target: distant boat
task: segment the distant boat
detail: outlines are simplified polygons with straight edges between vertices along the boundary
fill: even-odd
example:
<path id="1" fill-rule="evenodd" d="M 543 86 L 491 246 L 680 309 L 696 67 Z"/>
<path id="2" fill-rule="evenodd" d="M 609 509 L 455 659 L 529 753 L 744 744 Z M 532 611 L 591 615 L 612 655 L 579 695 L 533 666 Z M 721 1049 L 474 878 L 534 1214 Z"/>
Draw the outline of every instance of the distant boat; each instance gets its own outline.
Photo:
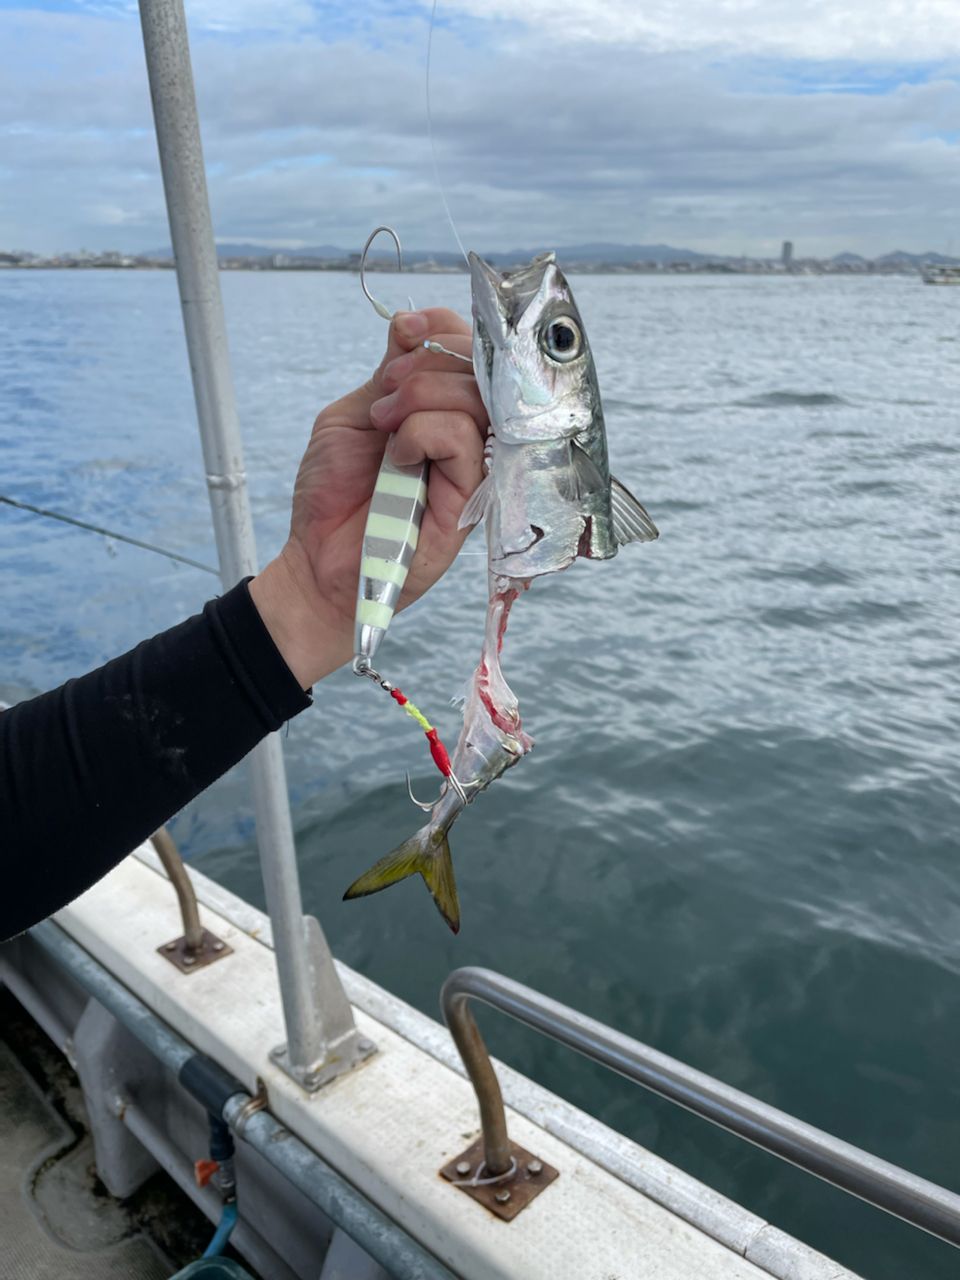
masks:
<path id="1" fill-rule="evenodd" d="M 960 285 L 960 266 L 934 265 L 924 269 L 922 276 L 924 283 L 932 285 Z"/>

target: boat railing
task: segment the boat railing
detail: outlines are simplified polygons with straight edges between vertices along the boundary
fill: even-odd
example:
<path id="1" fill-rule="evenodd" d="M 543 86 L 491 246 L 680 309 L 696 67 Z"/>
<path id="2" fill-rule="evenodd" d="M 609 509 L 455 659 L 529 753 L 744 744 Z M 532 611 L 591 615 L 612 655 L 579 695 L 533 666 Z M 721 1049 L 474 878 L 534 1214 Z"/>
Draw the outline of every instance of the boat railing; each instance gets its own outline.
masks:
<path id="1" fill-rule="evenodd" d="M 441 991 L 441 1009 L 477 1095 L 483 1133 L 484 1162 L 489 1175 L 502 1174 L 511 1167 L 511 1152 L 502 1097 L 495 1071 L 469 1006 L 471 1000 L 478 1000 L 776 1156 L 950 1244 L 960 1248 L 960 1195 L 911 1173 L 769 1105 L 533 989 L 489 969 L 465 966 L 450 973 Z"/>

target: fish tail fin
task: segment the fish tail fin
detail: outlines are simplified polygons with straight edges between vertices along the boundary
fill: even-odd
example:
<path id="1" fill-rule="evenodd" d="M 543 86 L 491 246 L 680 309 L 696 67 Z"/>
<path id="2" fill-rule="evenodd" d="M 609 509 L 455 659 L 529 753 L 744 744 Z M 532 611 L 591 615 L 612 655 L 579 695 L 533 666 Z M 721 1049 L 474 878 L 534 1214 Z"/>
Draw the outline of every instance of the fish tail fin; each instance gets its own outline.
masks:
<path id="1" fill-rule="evenodd" d="M 460 911 L 452 861 L 446 829 L 427 826 L 423 828 L 359 877 L 345 892 L 344 901 L 375 893 L 416 873 L 422 876 L 442 916 L 454 933 L 460 932 Z"/>

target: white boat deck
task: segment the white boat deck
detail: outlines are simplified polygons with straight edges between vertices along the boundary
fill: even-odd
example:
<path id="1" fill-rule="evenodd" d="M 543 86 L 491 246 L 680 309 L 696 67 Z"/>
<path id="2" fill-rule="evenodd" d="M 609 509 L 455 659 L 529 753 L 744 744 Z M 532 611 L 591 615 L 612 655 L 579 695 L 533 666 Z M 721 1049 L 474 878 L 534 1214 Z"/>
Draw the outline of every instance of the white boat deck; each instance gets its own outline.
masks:
<path id="1" fill-rule="evenodd" d="M 308 1096 L 268 1060 L 268 1050 L 284 1040 L 269 925 L 261 914 L 193 871 L 200 902 L 217 900 L 218 911 L 201 904 L 201 922 L 231 945 L 234 955 L 205 969 L 183 976 L 155 949 L 181 932 L 174 894 L 148 855 L 127 860 L 55 918 L 67 932 L 173 1028 L 256 1092 L 258 1076 L 267 1084 L 271 1112 L 457 1274 L 471 1280 L 575 1276 L 580 1280 L 691 1280 L 770 1280 L 855 1280 L 850 1273 L 584 1116 L 597 1134 L 613 1139 L 602 1165 L 558 1136 L 583 1114 L 527 1081 L 519 1091 L 542 1124 L 508 1108 L 510 1137 L 558 1168 L 562 1176 L 510 1224 L 504 1224 L 438 1176 L 438 1169 L 479 1133 L 476 1102 L 470 1085 L 450 1064 L 456 1055 L 445 1030 L 342 967 L 361 1032 L 376 1042 L 379 1052 L 352 1073 Z M 698 1226 L 636 1188 L 636 1160 L 627 1178 L 613 1173 L 628 1147 L 645 1158 L 653 1194 L 687 1202 Z M 500 1067 L 507 1102 L 515 1098 L 519 1077 Z M 373 1018 L 361 1005 L 379 1005 L 385 1017 Z M 435 1052 L 415 1042 L 426 1035 Z M 359 1002 L 356 991 L 365 987 L 369 998 Z"/>

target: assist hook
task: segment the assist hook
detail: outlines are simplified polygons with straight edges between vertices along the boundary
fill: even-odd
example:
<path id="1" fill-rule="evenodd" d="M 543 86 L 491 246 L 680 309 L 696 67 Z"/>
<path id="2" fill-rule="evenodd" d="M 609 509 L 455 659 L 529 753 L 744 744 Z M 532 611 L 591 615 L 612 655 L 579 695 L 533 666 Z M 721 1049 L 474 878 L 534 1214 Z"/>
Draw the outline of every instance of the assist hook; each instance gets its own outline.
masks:
<path id="1" fill-rule="evenodd" d="M 375 228 L 368 237 L 362 250 L 359 269 L 360 281 L 362 292 L 380 317 L 391 322 L 394 314 L 382 303 L 373 296 L 366 283 L 366 269 L 369 252 L 374 241 L 379 234 L 384 233 L 392 238 L 397 252 L 398 270 L 403 272 L 403 261 L 401 244 L 397 232 L 389 225 L 382 225 Z M 434 353 L 450 356 L 470 365 L 474 365 L 471 357 L 449 350 L 436 341 L 427 340 L 423 343 L 424 347 Z M 410 311 L 414 310 L 413 299 L 409 298 Z"/>
<path id="2" fill-rule="evenodd" d="M 370 679 L 392 697 L 424 730 L 434 762 L 446 781 L 465 806 L 469 801 L 466 790 L 453 771 L 447 751 L 439 739 L 438 731 L 415 705 L 391 682 L 383 677 L 372 665 L 365 655 L 360 654 L 355 657 L 353 664 L 354 674 Z M 408 773 L 407 786 L 411 801 L 425 811 L 431 810 L 436 802 L 429 805 L 416 799 L 412 792 Z"/>
<path id="3" fill-rule="evenodd" d="M 398 270 L 402 272 L 403 268 L 402 248 L 398 234 L 391 226 L 382 225 L 375 228 L 368 237 L 361 254 L 359 270 L 360 283 L 363 294 L 371 304 L 379 316 L 388 321 L 393 320 L 393 313 L 382 303 L 373 296 L 366 283 L 366 265 L 370 249 L 377 236 L 382 233 L 388 234 L 395 244 L 398 263 Z"/>

